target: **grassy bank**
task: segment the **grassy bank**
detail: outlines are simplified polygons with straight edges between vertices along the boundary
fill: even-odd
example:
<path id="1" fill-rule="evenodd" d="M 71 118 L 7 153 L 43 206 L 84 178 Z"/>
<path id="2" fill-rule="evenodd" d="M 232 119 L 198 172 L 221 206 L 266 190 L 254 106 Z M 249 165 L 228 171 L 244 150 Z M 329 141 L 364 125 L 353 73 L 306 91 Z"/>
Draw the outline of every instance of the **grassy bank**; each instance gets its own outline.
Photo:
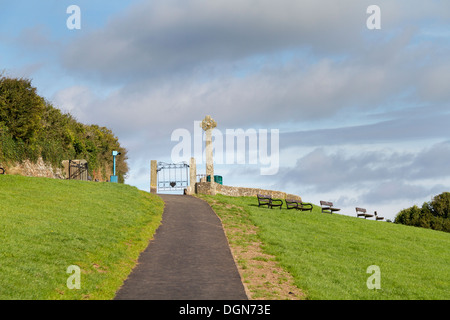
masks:
<path id="1" fill-rule="evenodd" d="M 256 198 L 247 197 L 235 198 L 218 195 L 201 197 L 210 203 L 228 229 L 240 229 L 239 238 L 230 239 L 231 246 L 244 246 L 256 237 L 261 241 L 265 252 L 273 255 L 280 265 L 292 275 L 295 283 L 304 293 L 307 299 L 450 299 L 450 237 L 448 233 L 413 227 L 334 214 L 322 214 L 317 206 L 312 213 L 293 210 L 258 208 Z M 381 289 L 368 289 L 367 282 L 372 273 L 367 273 L 367 268 L 373 265 L 379 266 Z M 245 232 L 254 226 L 258 229 L 256 234 Z M 238 264 L 246 265 L 249 261 L 238 261 Z"/>
<path id="2" fill-rule="evenodd" d="M 140 252 L 144 250 L 160 222 L 164 204 L 159 197 L 140 191 L 133 187 L 118 184 L 75 181 L 68 181 L 5 175 L 0 178 L 0 299 L 112 299 L 116 292 L 135 264 Z M 78 266 L 81 270 L 80 289 L 68 289 L 67 280 L 72 274 L 67 274 L 67 268 L 72 265 Z"/>

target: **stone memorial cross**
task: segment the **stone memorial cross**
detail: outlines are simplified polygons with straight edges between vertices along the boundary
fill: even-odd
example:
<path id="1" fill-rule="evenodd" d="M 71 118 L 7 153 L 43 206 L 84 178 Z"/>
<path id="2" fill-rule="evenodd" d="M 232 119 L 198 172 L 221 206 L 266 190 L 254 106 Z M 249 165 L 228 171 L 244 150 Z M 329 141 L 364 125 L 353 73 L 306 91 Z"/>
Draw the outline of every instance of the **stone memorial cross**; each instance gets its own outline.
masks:
<path id="1" fill-rule="evenodd" d="M 212 130 L 217 126 L 217 122 L 210 117 L 212 116 L 207 115 L 203 121 L 202 120 L 201 125 L 202 129 L 206 132 L 206 176 L 210 176 L 211 182 L 215 181 L 214 180 L 214 173 L 213 158 L 212 135 Z"/>

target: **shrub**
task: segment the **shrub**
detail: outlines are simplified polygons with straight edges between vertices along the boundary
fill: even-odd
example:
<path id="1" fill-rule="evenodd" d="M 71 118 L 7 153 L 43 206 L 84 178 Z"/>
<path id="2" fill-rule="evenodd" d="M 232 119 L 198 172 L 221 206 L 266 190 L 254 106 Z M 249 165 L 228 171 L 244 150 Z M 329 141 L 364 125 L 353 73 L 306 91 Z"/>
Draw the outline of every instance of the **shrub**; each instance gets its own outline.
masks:
<path id="1" fill-rule="evenodd" d="M 119 177 L 119 182 L 123 182 L 128 171 L 127 158 L 127 150 L 121 146 L 118 139 L 110 129 L 96 125 L 86 125 L 79 122 L 71 115 L 62 112 L 36 93 L 36 88 L 32 87 L 31 80 L 6 78 L 0 75 L 0 162 L 21 162 L 25 160 L 37 161 L 41 156 L 44 161 L 55 167 L 61 167 L 62 160 L 79 159 L 86 159 L 89 164 L 89 172 L 91 176 L 94 170 L 101 169 L 106 180 L 106 172 L 105 167 L 112 167 L 113 163 L 112 150 L 118 150 L 122 155 L 117 160 L 117 173 Z"/>
<path id="2" fill-rule="evenodd" d="M 396 217 L 394 222 L 396 223 L 426 228 L 448 232 L 450 232 L 450 220 L 449 216 L 450 208 L 450 192 L 445 192 L 434 197 L 432 201 L 429 202 L 425 202 L 421 208 L 415 205 L 412 207 L 400 211 Z"/>

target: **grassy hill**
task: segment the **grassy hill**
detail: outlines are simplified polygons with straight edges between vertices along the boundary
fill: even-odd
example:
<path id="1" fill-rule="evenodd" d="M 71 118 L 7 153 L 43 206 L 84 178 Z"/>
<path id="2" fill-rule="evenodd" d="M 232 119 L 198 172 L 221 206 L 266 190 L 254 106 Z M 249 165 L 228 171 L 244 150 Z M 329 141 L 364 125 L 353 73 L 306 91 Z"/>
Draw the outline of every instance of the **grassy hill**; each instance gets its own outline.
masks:
<path id="1" fill-rule="evenodd" d="M 2 175 L 0 182 L 0 300 L 13 299 L 111 299 L 135 264 L 140 252 L 144 250 L 160 222 L 164 205 L 159 197 L 140 191 L 136 188 L 121 184 L 58 180 Z M 72 274 L 67 272 L 67 268 L 72 265 L 78 266 L 81 270 L 80 289 L 68 289 L 67 280 Z"/>
<path id="2" fill-rule="evenodd" d="M 133 268 L 140 253 L 144 250 L 160 223 L 164 205 L 160 198 L 126 185 L 77 181 L 70 181 L 3 175 L 0 179 L 0 299 L 111 299 Z M 275 261 L 290 273 L 296 286 L 303 292 L 302 299 L 450 299 L 450 234 L 443 232 L 334 214 L 322 214 L 317 206 L 312 213 L 283 209 L 258 208 L 256 198 L 219 196 L 201 196 L 210 203 L 223 222 L 231 247 L 250 251 L 250 243 L 261 243 L 265 253 L 273 256 Z M 252 264 L 258 269 L 265 285 L 272 291 L 275 284 L 264 266 L 269 258 L 258 253 L 252 260 L 236 259 L 240 269 L 248 273 Z M 380 267 L 381 289 L 368 289 L 366 283 L 371 274 L 366 271 L 371 264 Z M 74 265 L 81 269 L 81 289 L 69 289 L 67 268 Z M 281 298 L 273 293 L 263 294 L 254 281 L 244 274 L 244 280 L 252 292 L 252 298 Z M 270 270 L 282 276 L 276 281 L 285 281 L 283 272 Z"/>
<path id="3" fill-rule="evenodd" d="M 294 282 L 304 293 L 306 299 L 393 299 L 397 300 L 410 299 L 450 299 L 450 234 L 444 232 L 335 214 L 321 213 L 320 207 L 316 206 L 312 212 L 299 212 L 294 210 L 258 208 L 256 198 L 248 197 L 235 198 L 219 195 L 215 196 L 199 196 L 211 204 L 213 208 L 222 220 L 232 247 L 240 247 L 245 249 L 257 238 L 262 244 L 264 251 L 274 256 L 276 261 L 293 276 Z M 373 272 L 367 273 L 367 267 L 375 265 L 380 268 L 381 289 L 368 289 L 367 281 Z M 250 261 L 238 258 L 238 263 L 244 271 L 244 282 Z M 257 226 L 256 234 L 247 232 Z M 249 289 L 257 291 L 250 282 Z M 267 273 L 261 272 L 263 277 L 267 277 Z"/>

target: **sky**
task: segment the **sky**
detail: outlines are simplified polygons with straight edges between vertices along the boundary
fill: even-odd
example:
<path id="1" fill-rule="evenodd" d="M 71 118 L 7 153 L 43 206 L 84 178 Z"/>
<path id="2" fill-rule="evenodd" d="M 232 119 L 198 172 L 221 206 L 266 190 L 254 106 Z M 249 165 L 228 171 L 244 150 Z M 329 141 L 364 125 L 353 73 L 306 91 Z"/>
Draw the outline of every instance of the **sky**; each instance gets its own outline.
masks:
<path id="1" fill-rule="evenodd" d="M 278 131 L 278 162 L 275 174 L 262 174 L 263 161 L 215 164 L 215 174 L 223 175 L 223 184 L 277 190 L 299 195 L 306 202 L 332 201 L 342 214 L 356 216 L 355 207 L 361 207 L 393 221 L 399 210 L 431 200 L 433 196 L 450 189 L 450 21 L 450 1 L 394 0 L 302 0 L 148 0 L 97 1 L 53 0 L 0 0 L 0 69 L 4 75 L 29 78 L 40 94 L 62 111 L 69 112 L 83 123 L 109 127 L 128 151 L 130 171 L 125 182 L 148 192 L 150 187 L 150 160 L 173 162 L 172 152 L 181 141 L 172 137 L 176 129 L 191 133 L 193 149 L 196 123 L 210 114 L 217 122 L 216 132 L 223 133 L 222 142 L 226 145 L 226 130 Z M 366 11 L 371 4 L 379 7 L 380 29 L 368 29 L 367 21 L 374 17 Z M 74 16 L 66 11 L 73 4 L 80 8 L 80 29 L 69 28 L 67 24 Z M 199 164 L 198 173 L 203 173 L 205 167 Z"/>

